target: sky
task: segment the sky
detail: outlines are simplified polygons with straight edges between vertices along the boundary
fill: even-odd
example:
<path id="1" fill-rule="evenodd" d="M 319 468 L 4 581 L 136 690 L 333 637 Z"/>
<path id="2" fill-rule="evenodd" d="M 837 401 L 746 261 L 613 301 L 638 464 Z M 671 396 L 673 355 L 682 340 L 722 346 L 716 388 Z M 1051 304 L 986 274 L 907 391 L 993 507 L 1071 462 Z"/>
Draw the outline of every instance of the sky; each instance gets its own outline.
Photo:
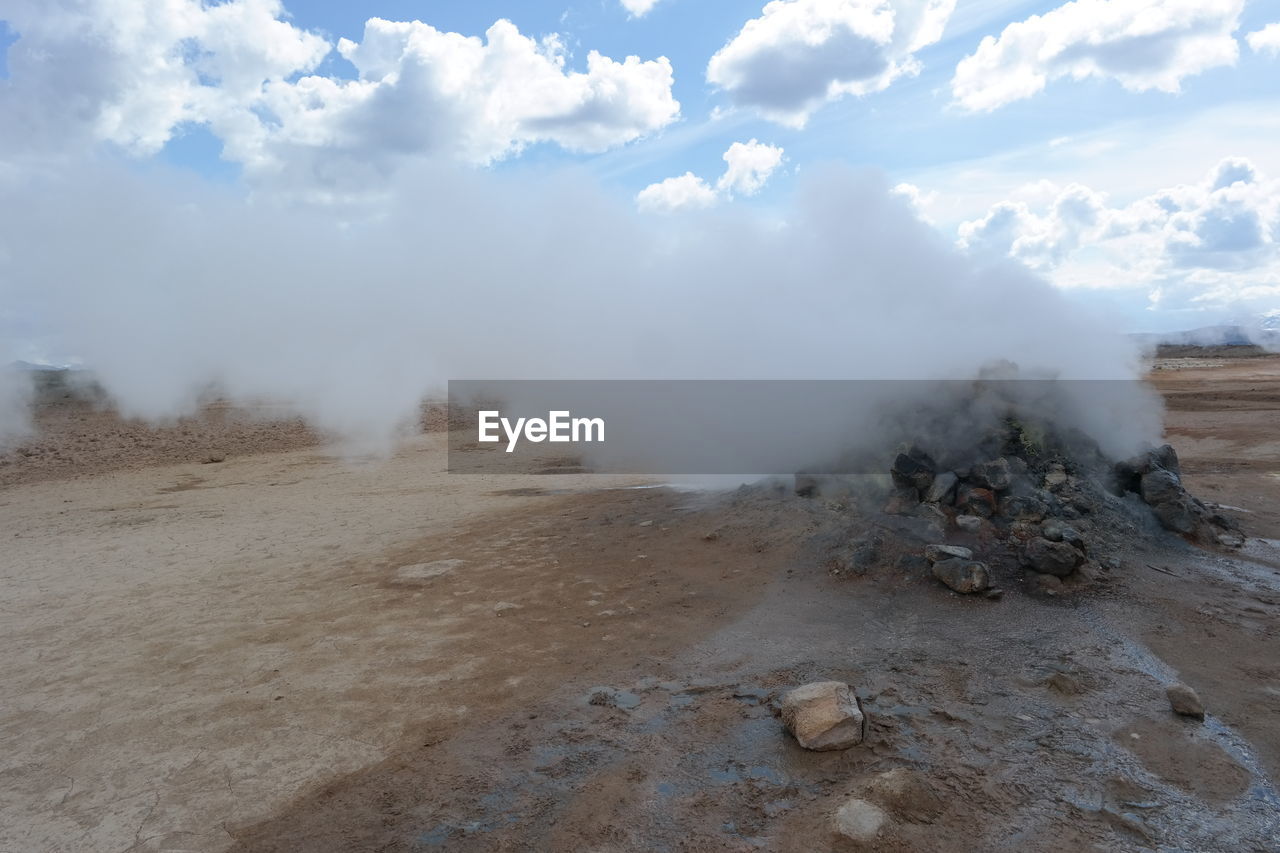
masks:
<path id="1" fill-rule="evenodd" d="M 833 163 L 879 172 L 945 240 L 976 259 L 1012 259 L 1078 301 L 1119 318 L 1132 331 L 1170 330 L 1270 316 L 1280 308 L 1280 5 L 1271 0 L 756 0 L 525 0 L 519 3 L 434 0 L 0 0 L 0 180 L 17 181 L 109 163 L 134 171 L 163 170 L 255 201 L 284 200 L 374 216 L 403 173 L 439 162 L 515 181 L 552 173 L 576 175 L 650 219 L 674 221 L 710 210 L 784 220 L 802 177 Z M 13 305 L 0 308 L 0 320 L 12 335 L 37 322 Z"/>

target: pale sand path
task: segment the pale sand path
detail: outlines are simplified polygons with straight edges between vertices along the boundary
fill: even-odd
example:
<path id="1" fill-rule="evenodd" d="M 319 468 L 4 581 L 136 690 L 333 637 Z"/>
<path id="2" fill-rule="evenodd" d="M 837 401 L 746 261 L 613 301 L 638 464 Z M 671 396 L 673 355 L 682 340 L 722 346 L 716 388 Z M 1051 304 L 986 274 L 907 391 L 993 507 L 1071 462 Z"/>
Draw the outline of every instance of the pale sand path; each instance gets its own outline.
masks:
<path id="1" fill-rule="evenodd" d="M 494 513 L 520 510 L 539 498 L 499 493 L 516 487 L 594 488 L 631 480 L 566 476 L 451 476 L 446 473 L 444 435 L 415 438 L 385 464 L 356 466 L 311 450 L 230 459 L 223 464 L 158 467 L 0 489 L 0 743 L 0 851 L 212 850 L 233 840 L 222 828 L 262 818 L 317 781 L 358 769 L 382 758 L 411 721 L 459 715 L 461 709 L 423 705 L 429 686 L 469 667 L 466 656 L 436 654 L 464 617 L 433 612 L 430 618 L 405 618 L 404 611 L 383 609 L 367 568 L 398 547 Z"/>

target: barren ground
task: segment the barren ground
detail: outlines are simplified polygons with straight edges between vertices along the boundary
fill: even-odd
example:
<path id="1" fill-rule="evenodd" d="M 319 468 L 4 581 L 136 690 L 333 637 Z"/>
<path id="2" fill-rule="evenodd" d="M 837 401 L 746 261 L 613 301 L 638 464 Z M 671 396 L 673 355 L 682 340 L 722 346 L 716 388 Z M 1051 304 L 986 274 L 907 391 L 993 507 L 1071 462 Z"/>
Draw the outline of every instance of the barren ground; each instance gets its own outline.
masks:
<path id="1" fill-rule="evenodd" d="M 878 850 L 1278 850 L 1280 842 L 1280 431 L 1280 357 L 1170 364 L 1153 375 L 1169 403 L 1168 430 L 1193 493 L 1232 506 L 1250 538 L 1241 555 L 1135 543 L 1116 572 L 1054 599 L 1011 585 L 1001 601 L 961 599 L 926 577 L 890 570 L 858 578 L 832 578 L 803 542 L 827 510 L 817 501 L 625 488 L 640 481 L 594 476 L 447 476 L 442 434 L 417 437 L 386 464 L 352 464 L 323 455 L 298 428 L 232 418 L 150 430 L 68 404 L 43 412 L 44 437 L 0 464 L 0 734 L 0 851 L 307 850 L 842 850 L 830 814 L 878 773 L 903 766 L 921 773 L 941 806 L 897 812 Z M 790 685 L 833 677 L 855 684 L 871 722 L 866 744 L 843 753 L 805 753 L 783 734 L 767 700 Z M 1198 689 L 1210 713 L 1204 725 L 1171 715 L 1162 686 L 1174 679 Z M 598 686 L 616 687 L 626 708 L 588 702 Z"/>

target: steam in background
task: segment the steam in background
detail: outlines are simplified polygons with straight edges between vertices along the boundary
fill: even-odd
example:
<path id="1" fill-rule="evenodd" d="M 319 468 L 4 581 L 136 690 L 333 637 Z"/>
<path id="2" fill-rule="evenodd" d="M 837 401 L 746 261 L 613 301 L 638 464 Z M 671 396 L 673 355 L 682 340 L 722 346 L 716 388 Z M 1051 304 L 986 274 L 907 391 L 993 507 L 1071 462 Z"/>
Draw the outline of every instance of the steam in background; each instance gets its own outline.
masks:
<path id="1" fill-rule="evenodd" d="M 236 402 L 285 401 L 316 427 L 358 450 L 386 449 L 413 424 L 424 395 L 440 395 L 448 378 L 813 379 L 968 378 L 998 359 L 1014 362 L 1023 376 L 1127 380 L 1140 376 L 1138 347 L 1106 318 L 1091 315 L 1013 261 L 983 265 L 960 252 L 917 216 L 880 174 L 839 168 L 809 169 L 793 200 L 773 214 L 718 208 L 675 217 L 647 217 L 576 172 L 540 176 L 428 167 L 401 176 L 390 195 L 369 208 L 277 203 L 164 172 L 98 164 L 52 174 L 0 175 L 9 202 L 0 213 L 0 297 L 9 309 L 37 318 L 60 358 L 77 358 L 90 368 L 125 415 L 160 420 L 192 413 L 211 385 Z M 1094 434 L 1116 455 L 1159 436 L 1159 405 L 1143 397 L 1113 403 Z M 10 377 L 0 384 L 0 427 L 22 424 L 26 397 Z"/>

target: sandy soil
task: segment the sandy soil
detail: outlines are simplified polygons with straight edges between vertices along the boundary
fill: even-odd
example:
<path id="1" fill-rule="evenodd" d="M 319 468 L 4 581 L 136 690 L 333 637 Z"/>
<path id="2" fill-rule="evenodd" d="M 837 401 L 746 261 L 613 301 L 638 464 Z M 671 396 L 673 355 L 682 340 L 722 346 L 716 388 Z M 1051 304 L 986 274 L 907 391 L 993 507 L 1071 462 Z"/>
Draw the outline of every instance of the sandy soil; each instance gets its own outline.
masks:
<path id="1" fill-rule="evenodd" d="M 1169 401 L 1169 429 L 1192 491 L 1234 507 L 1251 539 L 1242 554 L 1201 553 L 1177 541 L 1133 545 L 1119 569 L 1056 599 L 1034 595 L 1010 578 L 1002 601 L 960 599 L 928 578 L 889 567 L 861 578 L 832 578 L 807 543 L 834 518 L 832 508 L 780 492 L 712 497 L 583 476 L 446 476 L 441 436 L 421 436 L 383 466 L 353 466 L 309 449 L 256 454 L 221 432 L 223 464 L 133 464 L 123 471 L 63 466 L 55 476 L 18 475 L 0 490 L 2 604 L 0 850 L 855 850 L 831 832 L 831 813 L 890 768 L 914 770 L 932 795 L 894 804 L 877 850 L 1274 850 L 1280 833 L 1280 636 L 1280 448 L 1274 423 L 1280 404 L 1280 358 L 1158 372 L 1156 382 Z M 854 683 L 871 720 L 867 744 L 843 753 L 805 753 L 783 734 L 768 704 L 781 689 L 821 677 Z M 1204 725 L 1171 715 L 1162 686 L 1179 678 L 1199 690 L 1210 712 Z"/>

